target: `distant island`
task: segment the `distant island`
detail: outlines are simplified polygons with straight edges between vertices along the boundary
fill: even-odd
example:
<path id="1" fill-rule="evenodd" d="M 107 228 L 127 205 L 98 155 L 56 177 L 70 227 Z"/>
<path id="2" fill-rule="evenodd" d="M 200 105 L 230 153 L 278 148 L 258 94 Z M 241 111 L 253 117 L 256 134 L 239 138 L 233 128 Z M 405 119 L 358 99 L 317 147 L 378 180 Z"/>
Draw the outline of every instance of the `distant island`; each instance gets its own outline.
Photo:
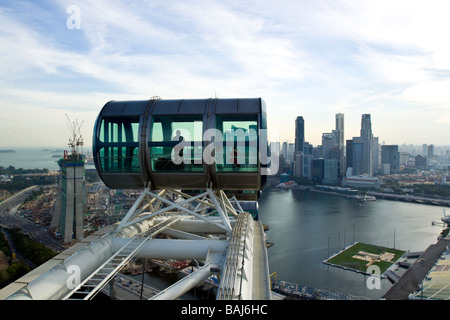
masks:
<path id="1" fill-rule="evenodd" d="M 14 153 L 17 151 L 10 149 L 6 150 L 0 150 L 0 153 Z"/>

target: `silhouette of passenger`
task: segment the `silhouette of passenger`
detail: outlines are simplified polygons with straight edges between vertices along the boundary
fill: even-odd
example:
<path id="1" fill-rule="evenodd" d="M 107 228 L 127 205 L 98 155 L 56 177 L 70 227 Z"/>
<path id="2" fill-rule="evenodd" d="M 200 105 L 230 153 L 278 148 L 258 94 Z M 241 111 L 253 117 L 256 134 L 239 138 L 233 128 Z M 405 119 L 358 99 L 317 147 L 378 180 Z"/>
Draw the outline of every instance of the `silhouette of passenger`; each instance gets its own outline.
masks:
<path id="1" fill-rule="evenodd" d="M 184 150 L 183 152 L 184 147 L 182 144 L 178 144 L 174 147 L 175 157 L 176 161 L 175 166 L 176 169 L 180 169 L 184 168 Z M 181 134 L 180 130 L 178 130 L 177 129 L 176 134 L 172 140 L 172 141 L 176 141 L 183 142 L 184 140 L 184 138 Z"/>
<path id="2" fill-rule="evenodd" d="M 238 156 L 239 152 L 236 146 L 235 145 L 233 152 L 232 157 L 233 155 L 233 163 L 232 167 L 235 168 L 240 168 L 240 164 L 238 162 Z"/>

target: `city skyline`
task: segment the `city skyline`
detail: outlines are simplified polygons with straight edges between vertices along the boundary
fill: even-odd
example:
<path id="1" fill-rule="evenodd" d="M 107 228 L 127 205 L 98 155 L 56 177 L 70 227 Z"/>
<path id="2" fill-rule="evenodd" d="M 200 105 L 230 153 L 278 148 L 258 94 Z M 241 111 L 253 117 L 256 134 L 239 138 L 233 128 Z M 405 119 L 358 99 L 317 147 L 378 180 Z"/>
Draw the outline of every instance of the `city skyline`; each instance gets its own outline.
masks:
<path id="1" fill-rule="evenodd" d="M 305 120 L 305 140 L 314 145 L 320 145 L 322 134 L 334 128 L 334 114 L 345 114 L 345 140 L 359 136 L 361 114 L 371 114 L 374 133 L 388 144 L 449 145 L 450 95 L 447 89 L 450 84 L 450 47 L 445 40 L 450 24 L 446 16 L 450 3 L 443 1 L 410 1 L 382 2 L 334 1 L 224 2 L 214 1 L 173 2 L 153 1 L 50 1 L 35 3 L 30 0 L 0 3 L 0 18 L 4 23 L 1 35 L 0 84 L 0 147 L 41 146 L 64 146 L 69 136 L 65 115 L 84 122 L 82 133 L 87 146 L 92 139 L 93 123 L 104 104 L 111 100 L 145 100 L 157 95 L 163 99 L 194 98 L 233 98 L 262 97 L 267 103 L 268 125 L 277 140 L 294 142 L 295 118 L 301 114 Z"/>

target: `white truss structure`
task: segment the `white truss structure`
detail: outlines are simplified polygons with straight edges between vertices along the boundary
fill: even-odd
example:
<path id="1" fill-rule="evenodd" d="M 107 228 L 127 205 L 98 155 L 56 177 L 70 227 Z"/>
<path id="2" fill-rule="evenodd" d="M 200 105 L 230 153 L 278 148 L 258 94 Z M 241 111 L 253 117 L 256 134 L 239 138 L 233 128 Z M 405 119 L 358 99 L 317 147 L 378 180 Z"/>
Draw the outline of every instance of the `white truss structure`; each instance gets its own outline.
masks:
<path id="1" fill-rule="evenodd" d="M 69 249 L 70 253 L 63 253 L 43 265 L 42 272 L 24 281 L 17 280 L 17 290 L 10 288 L 12 292 L 6 299 L 77 299 L 90 300 L 109 283 L 127 262 L 134 258 L 147 258 L 201 261 L 202 267 L 151 298 L 166 300 L 176 299 L 202 282 L 212 274 L 218 275 L 220 282 L 216 299 L 270 299 L 270 286 L 267 253 L 265 246 L 264 232 L 260 222 L 253 219 L 250 213 L 244 211 L 235 197 L 228 198 L 222 190 L 207 189 L 196 195 L 189 195 L 179 190 L 169 189 L 156 192 L 145 189 L 118 225 L 108 231 L 81 242 L 79 250 Z M 73 279 L 73 274 L 68 271 L 73 269 L 74 265 L 79 271 L 79 283 L 69 288 L 67 284 Z M 169 238 L 161 239 L 155 237 L 162 232 Z"/>

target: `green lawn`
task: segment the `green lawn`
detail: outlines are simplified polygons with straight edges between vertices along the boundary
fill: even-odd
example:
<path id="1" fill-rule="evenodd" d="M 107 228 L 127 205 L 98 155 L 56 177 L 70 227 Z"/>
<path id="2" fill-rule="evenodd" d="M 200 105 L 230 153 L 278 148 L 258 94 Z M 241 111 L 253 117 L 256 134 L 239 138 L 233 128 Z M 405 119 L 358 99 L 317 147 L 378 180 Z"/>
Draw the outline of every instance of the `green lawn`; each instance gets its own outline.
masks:
<path id="1" fill-rule="evenodd" d="M 394 254 L 394 257 L 389 261 L 376 261 L 372 264 L 379 267 L 382 274 L 405 253 L 405 251 L 362 243 L 356 243 L 356 244 L 344 251 L 330 259 L 326 261 L 331 264 L 365 272 L 367 271 L 368 266 L 365 266 L 370 262 L 359 259 L 353 258 L 353 256 L 358 254 L 358 252 L 363 251 L 368 253 L 377 255 L 386 252 Z"/>

